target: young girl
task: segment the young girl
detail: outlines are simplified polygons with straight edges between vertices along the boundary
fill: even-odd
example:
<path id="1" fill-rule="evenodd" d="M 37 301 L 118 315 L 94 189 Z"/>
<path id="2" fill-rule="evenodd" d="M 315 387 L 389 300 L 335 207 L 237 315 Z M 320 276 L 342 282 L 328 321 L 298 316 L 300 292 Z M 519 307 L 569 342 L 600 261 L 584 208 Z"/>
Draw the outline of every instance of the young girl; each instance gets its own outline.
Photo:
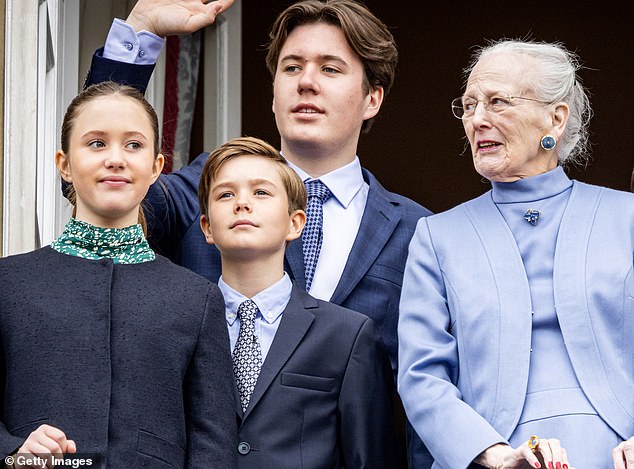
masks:
<path id="1" fill-rule="evenodd" d="M 49 455 L 75 454 L 92 459 L 92 468 L 227 468 L 235 466 L 236 426 L 232 366 L 222 298 L 217 288 L 199 276 L 155 254 L 145 240 L 140 202 L 161 171 L 164 159 L 158 152 L 158 126 L 155 111 L 135 89 L 109 82 L 87 88 L 69 105 L 62 128 L 62 149 L 56 153 L 56 163 L 63 179 L 70 184 L 70 198 L 74 204 L 73 217 L 53 244 L 30 253 L 0 259 L 0 454 L 12 456 L 16 467 L 29 466 L 28 455 Z"/>

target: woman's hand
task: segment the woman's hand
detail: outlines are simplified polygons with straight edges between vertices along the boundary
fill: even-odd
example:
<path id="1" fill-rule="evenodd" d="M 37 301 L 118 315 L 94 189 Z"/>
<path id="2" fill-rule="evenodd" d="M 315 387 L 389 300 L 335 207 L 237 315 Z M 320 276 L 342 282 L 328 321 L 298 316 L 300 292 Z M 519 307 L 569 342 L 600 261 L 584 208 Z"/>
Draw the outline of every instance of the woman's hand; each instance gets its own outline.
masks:
<path id="1" fill-rule="evenodd" d="M 621 443 L 615 448 L 613 449 L 612 453 L 614 464 L 614 469 L 634 469 L 634 436 L 628 440 Z"/>
<path id="2" fill-rule="evenodd" d="M 65 454 L 72 454 L 76 453 L 76 445 L 74 441 L 67 438 L 63 431 L 55 427 L 47 425 L 42 425 L 31 433 L 27 439 L 19 449 L 17 454 L 27 456 L 31 455 L 50 459 L 46 467 L 52 467 L 52 456 L 60 458 Z M 30 467 L 20 465 L 15 462 L 14 467 L 17 468 Z"/>
<path id="3" fill-rule="evenodd" d="M 551 469 L 570 469 L 566 451 L 557 439 L 539 439 L 539 443 L 534 450 L 528 447 L 528 442 L 514 449 L 510 446 L 505 444 L 497 444 L 488 448 L 477 457 L 474 462 L 489 468 L 498 469 L 523 469 L 531 467 L 538 469 L 544 468 Z"/>

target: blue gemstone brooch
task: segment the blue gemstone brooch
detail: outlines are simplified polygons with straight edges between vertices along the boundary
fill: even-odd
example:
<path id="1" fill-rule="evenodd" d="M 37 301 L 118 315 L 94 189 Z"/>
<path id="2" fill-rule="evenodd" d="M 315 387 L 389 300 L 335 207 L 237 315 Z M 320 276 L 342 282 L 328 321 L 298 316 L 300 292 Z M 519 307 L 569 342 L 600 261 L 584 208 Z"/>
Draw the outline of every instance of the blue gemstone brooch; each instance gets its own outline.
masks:
<path id="1" fill-rule="evenodd" d="M 537 224 L 541 212 L 537 210 L 533 209 L 528 209 L 524 215 L 524 219 L 529 223 L 534 226 Z"/>

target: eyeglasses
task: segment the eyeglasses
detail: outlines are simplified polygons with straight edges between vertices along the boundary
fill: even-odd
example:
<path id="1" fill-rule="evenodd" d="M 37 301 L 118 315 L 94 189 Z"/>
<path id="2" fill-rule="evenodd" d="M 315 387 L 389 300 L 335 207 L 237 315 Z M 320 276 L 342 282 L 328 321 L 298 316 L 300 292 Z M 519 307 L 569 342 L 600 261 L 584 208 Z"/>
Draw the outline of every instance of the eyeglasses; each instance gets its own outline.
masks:
<path id="1" fill-rule="evenodd" d="M 547 102 L 531 98 L 512 96 L 506 97 L 494 96 L 483 100 L 477 100 L 472 98 L 460 97 L 455 99 L 451 102 L 452 112 L 455 117 L 459 119 L 468 118 L 472 117 L 475 112 L 478 103 L 482 103 L 486 111 L 496 114 L 501 114 L 514 105 L 514 100 L 523 100 L 545 104 L 551 104 Z"/>

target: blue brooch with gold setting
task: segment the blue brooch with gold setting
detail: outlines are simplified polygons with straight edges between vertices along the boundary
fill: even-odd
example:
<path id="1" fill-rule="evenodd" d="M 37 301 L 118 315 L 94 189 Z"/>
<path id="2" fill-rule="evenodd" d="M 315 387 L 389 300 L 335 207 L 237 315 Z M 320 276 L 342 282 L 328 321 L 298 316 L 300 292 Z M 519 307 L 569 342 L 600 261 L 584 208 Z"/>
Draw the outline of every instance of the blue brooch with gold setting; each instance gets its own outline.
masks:
<path id="1" fill-rule="evenodd" d="M 532 208 L 527 210 L 524 216 L 524 219 L 532 225 L 534 226 L 537 224 L 541 212 Z"/>

